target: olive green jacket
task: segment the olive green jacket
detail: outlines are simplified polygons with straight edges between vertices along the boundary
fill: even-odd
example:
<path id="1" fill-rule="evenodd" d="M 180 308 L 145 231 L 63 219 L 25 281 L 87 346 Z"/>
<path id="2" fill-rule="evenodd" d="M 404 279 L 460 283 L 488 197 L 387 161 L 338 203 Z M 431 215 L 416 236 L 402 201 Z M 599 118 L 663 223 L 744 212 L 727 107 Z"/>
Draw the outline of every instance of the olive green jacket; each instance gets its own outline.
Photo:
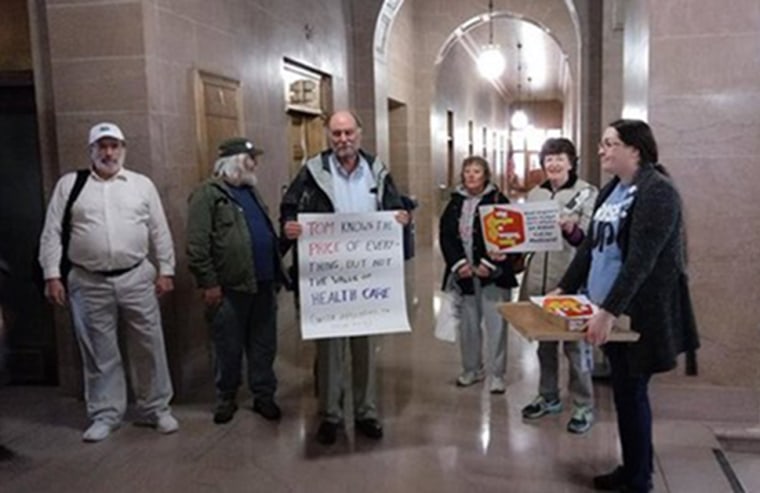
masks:
<path id="1" fill-rule="evenodd" d="M 228 187 L 221 178 L 209 178 L 190 195 L 189 204 L 187 230 L 187 251 L 189 267 L 197 282 L 198 287 L 205 289 L 220 286 L 225 289 L 244 292 L 255 293 L 257 289 L 257 282 L 252 252 L 252 242 L 244 213 L 241 206 L 235 201 Z M 277 282 L 288 282 L 279 252 L 274 247 L 272 261 L 276 263 L 275 271 L 278 275 Z M 278 242 L 277 235 L 262 199 L 255 187 L 251 189 L 258 202 L 265 210 L 271 232 L 274 236 L 274 245 Z"/>

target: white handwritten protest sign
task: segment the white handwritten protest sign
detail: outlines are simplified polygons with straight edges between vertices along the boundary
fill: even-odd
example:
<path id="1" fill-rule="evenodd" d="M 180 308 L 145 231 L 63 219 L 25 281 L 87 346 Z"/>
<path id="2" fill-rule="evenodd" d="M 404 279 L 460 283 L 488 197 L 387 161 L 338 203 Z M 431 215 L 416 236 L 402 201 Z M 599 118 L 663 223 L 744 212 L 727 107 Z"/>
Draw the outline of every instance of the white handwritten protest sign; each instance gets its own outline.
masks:
<path id="1" fill-rule="evenodd" d="M 517 204 L 500 204 L 479 206 L 483 235 L 487 251 L 507 253 L 516 252 L 557 251 L 562 249 L 562 238 L 559 223 L 559 207 L 557 201 L 543 201 Z"/>
<path id="2" fill-rule="evenodd" d="M 350 214 L 298 214 L 298 221 L 304 229 L 298 243 L 301 326 L 303 339 L 311 339 L 379 334 L 411 331 L 407 317 L 404 285 L 402 227 L 396 220 L 393 212 Z"/>

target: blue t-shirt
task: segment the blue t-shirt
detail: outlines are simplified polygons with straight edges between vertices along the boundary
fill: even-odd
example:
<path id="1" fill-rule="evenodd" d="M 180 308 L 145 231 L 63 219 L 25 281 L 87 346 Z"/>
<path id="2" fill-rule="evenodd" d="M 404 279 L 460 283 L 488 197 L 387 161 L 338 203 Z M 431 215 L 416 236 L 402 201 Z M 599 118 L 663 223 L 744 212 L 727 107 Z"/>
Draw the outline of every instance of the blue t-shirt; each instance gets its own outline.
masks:
<path id="1" fill-rule="evenodd" d="M 257 281 L 274 281 L 275 269 L 275 244 L 274 237 L 264 210 L 257 201 L 249 187 L 245 186 L 240 187 L 228 186 L 236 202 L 242 207 L 246 220 L 251 240 L 253 258 Z"/>
<path id="2" fill-rule="evenodd" d="M 588 298 L 595 304 L 601 304 L 607 296 L 621 269 L 623 260 L 621 251 L 617 242 L 621 219 L 626 217 L 635 196 L 635 186 L 626 185 L 620 182 L 597 210 L 592 219 L 592 231 L 594 242 L 592 250 L 592 259 L 587 281 Z"/>

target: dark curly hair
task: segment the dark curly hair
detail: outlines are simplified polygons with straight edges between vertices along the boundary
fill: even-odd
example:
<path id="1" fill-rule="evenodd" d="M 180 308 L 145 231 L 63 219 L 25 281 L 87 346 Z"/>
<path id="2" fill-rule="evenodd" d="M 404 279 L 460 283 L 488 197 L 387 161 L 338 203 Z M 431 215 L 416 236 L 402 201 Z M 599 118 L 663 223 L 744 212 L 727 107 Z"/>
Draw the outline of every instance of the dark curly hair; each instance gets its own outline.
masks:
<path id="1" fill-rule="evenodd" d="M 625 144 L 638 150 L 640 158 L 639 165 L 652 165 L 660 172 L 669 177 L 669 174 L 664 166 L 658 162 L 658 147 L 650 126 L 644 121 L 633 119 L 619 119 L 608 125 L 616 130 L 621 141 Z"/>
<path id="2" fill-rule="evenodd" d="M 544 143 L 539 154 L 540 164 L 543 169 L 546 156 L 551 155 L 566 154 L 571 164 L 571 174 L 577 173 L 578 157 L 576 149 L 573 143 L 568 138 L 549 138 Z"/>

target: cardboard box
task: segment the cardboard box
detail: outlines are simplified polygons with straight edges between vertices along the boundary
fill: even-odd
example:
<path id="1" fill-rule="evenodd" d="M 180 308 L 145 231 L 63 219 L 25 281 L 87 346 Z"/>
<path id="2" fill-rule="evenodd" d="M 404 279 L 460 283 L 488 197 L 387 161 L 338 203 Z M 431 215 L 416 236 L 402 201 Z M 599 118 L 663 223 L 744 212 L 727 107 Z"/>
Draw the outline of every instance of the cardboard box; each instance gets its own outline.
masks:
<path id="1" fill-rule="evenodd" d="M 517 302 L 515 303 L 503 303 L 499 305 L 499 311 L 504 319 L 524 337 L 530 340 L 545 341 L 574 341 L 583 340 L 585 336 L 584 331 L 569 330 L 568 320 L 564 318 L 547 312 L 532 302 Z M 613 329 L 608 340 L 614 342 L 633 342 L 638 340 L 639 334 L 621 326 L 625 325 L 625 320 L 620 320 Z"/>
<path id="2" fill-rule="evenodd" d="M 585 296 L 581 295 L 554 295 L 552 296 L 531 296 L 530 301 L 546 312 L 560 317 L 565 320 L 565 326 L 568 330 L 575 331 L 584 331 L 589 319 L 600 310 Z"/>

